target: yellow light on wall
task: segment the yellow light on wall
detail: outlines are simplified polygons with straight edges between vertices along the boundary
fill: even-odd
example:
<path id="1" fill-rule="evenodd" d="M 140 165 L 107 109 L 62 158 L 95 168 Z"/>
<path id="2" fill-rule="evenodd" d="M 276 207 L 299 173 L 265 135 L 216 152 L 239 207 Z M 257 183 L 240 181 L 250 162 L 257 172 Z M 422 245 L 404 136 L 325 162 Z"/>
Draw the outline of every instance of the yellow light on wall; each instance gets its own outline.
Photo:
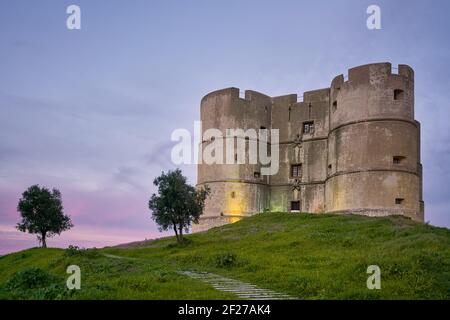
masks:
<path id="1" fill-rule="evenodd" d="M 226 206 L 224 212 L 224 213 L 234 215 L 243 215 L 245 211 L 244 209 L 245 207 L 245 202 L 243 198 L 244 193 L 245 195 L 244 189 L 241 185 L 235 184 L 226 192 L 228 193 L 226 197 Z"/>
<path id="2" fill-rule="evenodd" d="M 232 217 L 230 217 L 229 220 L 230 223 L 234 223 L 239 221 L 242 220 L 242 217 L 238 217 L 234 216 Z"/>

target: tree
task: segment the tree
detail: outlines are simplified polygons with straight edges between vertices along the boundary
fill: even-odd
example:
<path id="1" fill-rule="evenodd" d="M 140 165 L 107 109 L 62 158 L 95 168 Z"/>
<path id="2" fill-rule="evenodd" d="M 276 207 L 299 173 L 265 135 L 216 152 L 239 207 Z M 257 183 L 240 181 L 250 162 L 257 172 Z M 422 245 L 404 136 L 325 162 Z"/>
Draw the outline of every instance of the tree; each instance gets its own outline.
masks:
<path id="1" fill-rule="evenodd" d="M 209 186 L 206 186 L 197 190 L 188 184 L 180 169 L 166 173 L 162 172 L 161 176 L 155 178 L 153 184 L 158 187 L 158 194 L 153 194 L 149 202 L 149 209 L 152 210 L 152 218 L 159 226 L 159 231 L 167 230 L 171 227 L 174 231 L 178 242 L 183 242 L 183 230 L 188 231 L 189 226 L 193 223 L 198 223 L 199 218 L 203 211 L 205 201 L 210 192 Z"/>
<path id="2" fill-rule="evenodd" d="M 39 185 L 33 185 L 23 192 L 22 197 L 19 201 L 17 208 L 21 215 L 22 221 L 17 224 L 17 229 L 23 232 L 28 232 L 32 234 L 37 234 L 37 237 L 43 248 L 46 248 L 46 239 L 62 232 L 70 229 L 73 225 L 69 216 L 64 215 L 60 191 L 56 189 L 50 190 L 44 187 L 39 187 Z"/>

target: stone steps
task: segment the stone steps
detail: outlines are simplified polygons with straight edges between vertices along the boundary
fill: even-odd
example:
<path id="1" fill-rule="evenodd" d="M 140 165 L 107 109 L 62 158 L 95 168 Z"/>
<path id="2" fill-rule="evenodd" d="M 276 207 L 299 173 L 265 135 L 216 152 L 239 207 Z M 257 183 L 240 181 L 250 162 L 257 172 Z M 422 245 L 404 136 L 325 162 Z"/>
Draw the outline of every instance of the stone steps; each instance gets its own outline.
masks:
<path id="1" fill-rule="evenodd" d="M 209 284 L 218 290 L 235 294 L 240 298 L 254 300 L 284 300 L 297 299 L 286 294 L 276 292 L 268 289 L 260 288 L 255 285 L 228 278 L 211 273 L 190 271 L 189 269 L 184 271 L 179 271 L 180 274 L 191 277 L 192 278 Z"/>
<path id="2" fill-rule="evenodd" d="M 232 293 L 243 299 L 256 300 L 285 300 L 298 299 L 285 294 L 276 292 L 268 289 L 260 288 L 258 286 L 233 279 L 224 277 L 213 273 L 203 272 L 198 272 L 186 270 L 184 271 L 178 271 L 178 273 L 209 284 L 217 290 Z M 115 259 L 138 260 L 141 260 L 137 258 L 120 256 L 106 253 L 103 253 L 104 256 L 110 258 Z"/>

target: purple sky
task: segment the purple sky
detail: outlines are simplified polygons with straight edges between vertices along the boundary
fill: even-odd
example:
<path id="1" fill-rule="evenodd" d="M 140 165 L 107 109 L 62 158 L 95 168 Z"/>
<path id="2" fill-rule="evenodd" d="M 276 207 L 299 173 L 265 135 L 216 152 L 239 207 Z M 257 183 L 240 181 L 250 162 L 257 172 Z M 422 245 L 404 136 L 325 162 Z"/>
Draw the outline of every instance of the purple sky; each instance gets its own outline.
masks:
<path id="1" fill-rule="evenodd" d="M 424 194 L 426 206 L 426 219 L 435 225 L 450 227 L 450 194 L 448 186 L 450 179 L 450 131 L 448 127 L 450 99 L 449 2 L 445 1 L 199 1 L 32 1 L 5 0 L 0 3 L 0 145 L 0 254 L 36 245 L 35 238 L 13 230 L 20 217 L 15 209 L 20 195 L 29 185 L 38 184 L 61 189 L 66 213 L 72 216 L 75 227 L 61 236 L 49 240 L 50 246 L 100 246 L 160 236 L 147 208 L 147 202 L 154 189 L 151 182 L 161 171 L 173 168 L 170 159 L 170 133 L 177 128 L 193 129 L 193 121 L 198 119 L 200 98 L 210 91 L 231 86 L 256 90 L 273 96 L 327 87 L 334 76 L 346 72 L 349 67 L 374 62 L 390 61 L 395 66 L 400 63 L 410 64 L 416 71 L 416 119 L 422 123 L 422 161 L 424 165 Z M 65 28 L 66 8 L 70 4 L 80 5 L 82 13 L 82 30 L 70 31 Z M 382 14 L 382 30 L 369 31 L 366 27 L 366 7 L 371 4 L 380 5 Z M 183 171 L 193 185 L 196 179 L 196 166 L 184 166 Z"/>

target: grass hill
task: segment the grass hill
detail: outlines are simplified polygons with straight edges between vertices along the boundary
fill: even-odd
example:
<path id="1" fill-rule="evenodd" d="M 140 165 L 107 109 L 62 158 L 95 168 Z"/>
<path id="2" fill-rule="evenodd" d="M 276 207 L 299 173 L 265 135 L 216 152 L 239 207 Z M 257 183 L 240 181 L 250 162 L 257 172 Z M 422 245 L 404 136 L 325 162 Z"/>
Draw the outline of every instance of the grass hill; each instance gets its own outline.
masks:
<path id="1" fill-rule="evenodd" d="M 361 216 L 264 213 L 243 220 L 239 222 L 196 234 L 188 235 L 186 244 L 178 245 L 173 237 L 110 248 L 82 250 L 76 249 L 31 249 L 0 257 L 0 298 L 67 299 L 230 299 L 237 298 L 233 294 L 218 291 L 204 283 L 179 274 L 179 270 L 207 271 L 254 284 L 264 288 L 306 299 L 450 299 L 450 230 L 417 223 L 402 217 L 373 218 Z M 66 267 L 72 264 L 80 266 L 82 278 L 81 290 L 68 291 L 65 287 Z M 366 270 L 369 265 L 378 265 L 381 269 L 381 290 L 369 290 L 366 286 L 367 276 Z"/>

